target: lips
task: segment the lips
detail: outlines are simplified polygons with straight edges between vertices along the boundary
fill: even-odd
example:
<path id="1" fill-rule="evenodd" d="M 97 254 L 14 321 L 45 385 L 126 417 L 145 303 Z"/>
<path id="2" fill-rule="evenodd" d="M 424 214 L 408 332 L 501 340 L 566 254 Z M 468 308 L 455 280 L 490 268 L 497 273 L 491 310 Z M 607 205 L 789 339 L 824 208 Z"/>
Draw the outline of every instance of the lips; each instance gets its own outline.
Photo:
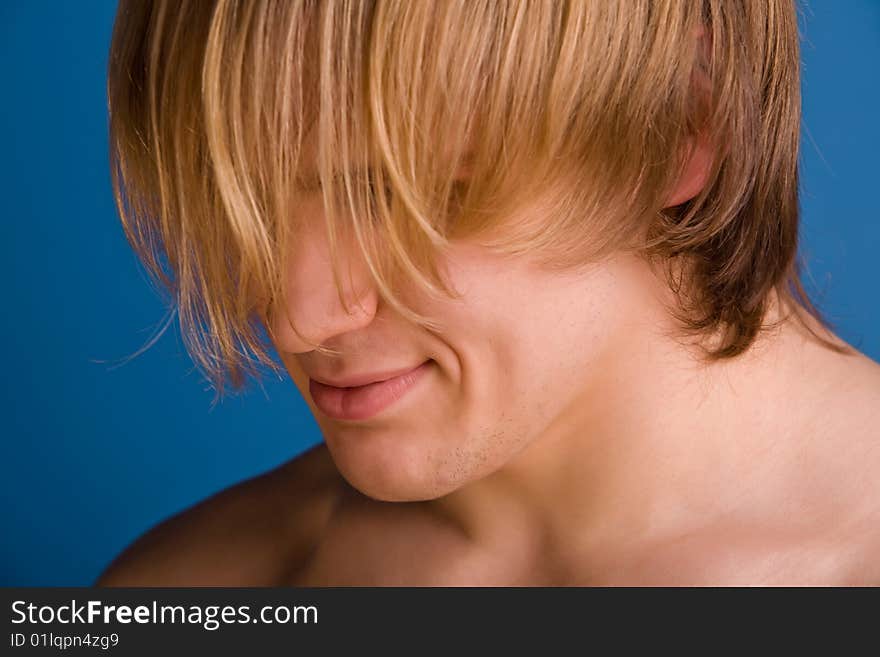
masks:
<path id="1" fill-rule="evenodd" d="M 333 379 L 329 377 L 315 376 L 317 377 L 310 377 L 319 383 L 329 386 L 339 388 L 350 388 L 359 387 L 378 382 L 384 381 L 401 376 L 416 369 L 410 365 L 409 367 L 399 368 L 395 370 L 390 370 L 379 373 L 368 373 L 346 377 L 341 379 Z"/>
<path id="2" fill-rule="evenodd" d="M 431 365 L 430 360 L 413 368 L 354 376 L 332 381 L 325 379 L 320 380 L 310 379 L 309 384 L 310 395 L 318 409 L 329 417 L 340 420 L 354 421 L 367 419 L 380 413 L 405 395 L 424 377 Z"/>

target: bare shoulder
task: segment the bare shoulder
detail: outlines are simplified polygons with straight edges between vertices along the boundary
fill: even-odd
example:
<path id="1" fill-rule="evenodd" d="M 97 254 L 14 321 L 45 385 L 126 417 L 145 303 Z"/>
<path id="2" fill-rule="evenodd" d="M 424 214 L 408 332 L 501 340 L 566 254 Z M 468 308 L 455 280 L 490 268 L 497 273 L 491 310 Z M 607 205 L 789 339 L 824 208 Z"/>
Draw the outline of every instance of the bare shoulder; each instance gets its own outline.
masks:
<path id="1" fill-rule="evenodd" d="M 875 556 L 880 553 L 880 364 L 861 353 L 840 357 L 834 365 L 830 363 L 824 380 L 825 390 L 821 398 L 816 400 L 813 417 L 815 453 L 822 457 L 813 461 L 809 487 L 829 512 L 827 517 L 828 537 L 834 551 L 847 556 L 848 572 L 840 579 L 853 584 L 880 584 L 880 563 Z"/>
<path id="2" fill-rule="evenodd" d="M 137 540 L 112 562 L 95 584 L 99 586 L 200 586 L 204 585 L 253 586 L 270 585 L 284 579 L 305 560 L 320 537 L 344 484 L 325 446 L 322 444 L 268 472 L 230 487 L 160 523 Z"/>
<path id="3" fill-rule="evenodd" d="M 825 393 L 821 396 L 825 403 L 816 402 L 813 416 L 818 435 L 829 441 L 841 464 L 846 466 L 849 472 L 856 476 L 860 473 L 864 474 L 863 484 L 874 482 L 880 485 L 880 364 L 860 353 L 838 358 L 839 367 L 828 366 L 828 375 L 824 379 Z M 875 492 L 880 493 L 880 489 L 874 488 Z"/>

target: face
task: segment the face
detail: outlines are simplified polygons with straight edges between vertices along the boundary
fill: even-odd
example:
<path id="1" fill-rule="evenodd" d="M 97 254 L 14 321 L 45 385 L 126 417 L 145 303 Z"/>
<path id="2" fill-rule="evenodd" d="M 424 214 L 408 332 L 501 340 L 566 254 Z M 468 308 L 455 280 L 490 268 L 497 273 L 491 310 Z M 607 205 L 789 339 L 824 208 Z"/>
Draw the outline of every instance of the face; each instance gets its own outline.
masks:
<path id="1" fill-rule="evenodd" d="M 460 298 L 436 301 L 409 289 L 402 295 L 411 308 L 441 323 L 441 330 L 431 331 L 409 322 L 380 299 L 361 257 L 350 247 L 343 258 L 343 291 L 351 312 L 345 311 L 335 285 L 322 226 L 320 201 L 313 198 L 299 208 L 315 227 L 298 238 L 286 278 L 287 315 L 271 317 L 275 344 L 291 376 L 314 413 L 336 465 L 349 483 L 371 498 L 393 501 L 433 499 L 495 472 L 541 436 L 542 432 L 595 378 L 626 318 L 631 281 L 621 267 L 602 264 L 563 273 L 548 271 L 529 258 L 502 256 L 476 243 L 457 243 L 442 264 Z M 312 349 L 302 338 L 342 352 L 330 357 Z"/>

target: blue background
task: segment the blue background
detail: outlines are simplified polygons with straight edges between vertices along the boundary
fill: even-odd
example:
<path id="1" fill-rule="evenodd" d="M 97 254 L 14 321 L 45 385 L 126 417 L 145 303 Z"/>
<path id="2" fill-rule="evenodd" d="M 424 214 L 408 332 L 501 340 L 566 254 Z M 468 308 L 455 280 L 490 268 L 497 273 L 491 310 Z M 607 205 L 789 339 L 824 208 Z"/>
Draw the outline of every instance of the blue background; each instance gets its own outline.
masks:
<path id="1" fill-rule="evenodd" d="M 271 377 L 211 409 L 213 394 L 187 357 L 176 332 L 170 329 L 149 351 L 118 368 L 108 365 L 137 350 L 161 323 L 166 309 L 127 245 L 115 214 L 108 174 L 104 77 L 115 2 L 7 1 L 0 3 L 0 77 L 4 96 L 0 108 L 0 190 L 2 194 L 2 277 L 6 294 L 0 337 L 5 352 L 0 451 L 2 585 L 87 585 L 128 542 L 161 519 L 237 481 L 273 467 L 320 440 L 317 427 L 291 382 Z M 877 154 L 880 150 L 878 67 L 880 63 L 880 3 L 875 0 L 818 1 L 802 8 L 805 133 L 802 157 L 804 249 L 819 302 L 842 336 L 876 359 L 880 358 L 878 177 Z"/>

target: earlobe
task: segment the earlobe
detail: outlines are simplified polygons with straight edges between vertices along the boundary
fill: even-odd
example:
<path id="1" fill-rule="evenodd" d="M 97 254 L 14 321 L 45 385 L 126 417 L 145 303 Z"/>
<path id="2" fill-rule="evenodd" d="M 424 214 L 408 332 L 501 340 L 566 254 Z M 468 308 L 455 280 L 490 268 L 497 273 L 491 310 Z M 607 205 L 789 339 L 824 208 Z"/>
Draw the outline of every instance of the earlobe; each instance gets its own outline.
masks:
<path id="1" fill-rule="evenodd" d="M 707 182 L 713 159 L 713 152 L 709 139 L 701 135 L 688 139 L 686 147 L 689 155 L 675 186 L 665 201 L 664 207 L 673 207 L 691 200 L 701 192 Z"/>

